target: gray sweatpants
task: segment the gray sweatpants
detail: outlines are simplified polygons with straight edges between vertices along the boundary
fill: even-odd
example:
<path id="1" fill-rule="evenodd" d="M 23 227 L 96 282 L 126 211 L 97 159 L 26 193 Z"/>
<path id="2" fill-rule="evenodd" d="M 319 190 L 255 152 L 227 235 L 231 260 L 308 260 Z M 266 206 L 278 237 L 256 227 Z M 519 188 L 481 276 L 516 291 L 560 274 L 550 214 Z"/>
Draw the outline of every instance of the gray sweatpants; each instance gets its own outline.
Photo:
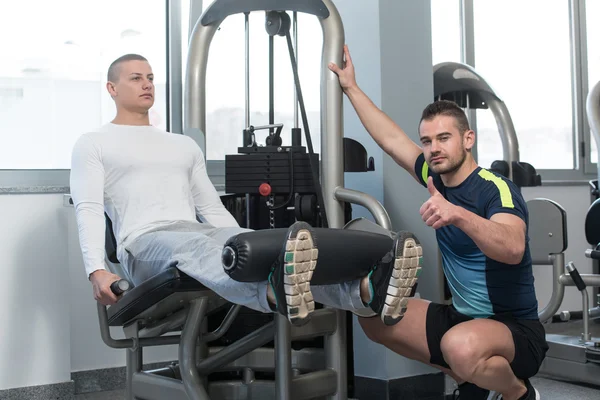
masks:
<path id="1" fill-rule="evenodd" d="M 137 285 L 173 265 L 189 276 L 195 279 L 228 301 L 262 312 L 272 312 L 267 300 L 267 281 L 252 283 L 234 281 L 224 271 L 221 261 L 221 255 L 224 244 L 230 237 L 249 230 L 242 228 L 217 228 L 205 223 L 182 222 L 151 232 L 143 234 L 125 247 L 125 251 L 123 263 L 135 285 Z M 345 310 L 354 311 L 365 308 L 360 296 L 360 280 L 331 285 L 311 287 L 315 302 Z M 281 247 L 284 243 L 273 243 L 273 246 Z"/>

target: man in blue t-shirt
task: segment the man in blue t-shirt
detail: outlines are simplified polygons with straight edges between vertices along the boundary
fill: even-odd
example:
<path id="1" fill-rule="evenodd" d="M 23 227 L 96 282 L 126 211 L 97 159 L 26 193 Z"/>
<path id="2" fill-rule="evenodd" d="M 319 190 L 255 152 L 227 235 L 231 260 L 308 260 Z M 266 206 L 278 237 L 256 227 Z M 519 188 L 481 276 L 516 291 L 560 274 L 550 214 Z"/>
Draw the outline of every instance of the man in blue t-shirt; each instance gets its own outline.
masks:
<path id="1" fill-rule="evenodd" d="M 339 76 L 340 84 L 367 130 L 380 147 L 429 191 L 431 197 L 421 206 L 420 213 L 424 222 L 435 230 L 443 261 L 443 269 L 453 300 L 453 305 L 436 304 L 422 299 L 411 298 L 401 322 L 387 327 L 379 318 L 361 318 L 360 323 L 369 338 L 388 347 L 399 354 L 437 367 L 454 377 L 459 382 L 460 400 L 487 398 L 490 389 L 501 393 L 504 400 L 540 398 L 528 379 L 536 374 L 548 348 L 543 327 L 539 320 L 528 240 L 528 213 L 526 204 L 517 187 L 509 180 L 478 166 L 471 153 L 476 138 L 462 109 L 452 102 L 438 101 L 425 107 L 419 126 L 421 148 L 414 142 L 360 90 L 356 83 L 353 64 L 346 46 L 344 69 L 332 64 L 328 67 Z"/>

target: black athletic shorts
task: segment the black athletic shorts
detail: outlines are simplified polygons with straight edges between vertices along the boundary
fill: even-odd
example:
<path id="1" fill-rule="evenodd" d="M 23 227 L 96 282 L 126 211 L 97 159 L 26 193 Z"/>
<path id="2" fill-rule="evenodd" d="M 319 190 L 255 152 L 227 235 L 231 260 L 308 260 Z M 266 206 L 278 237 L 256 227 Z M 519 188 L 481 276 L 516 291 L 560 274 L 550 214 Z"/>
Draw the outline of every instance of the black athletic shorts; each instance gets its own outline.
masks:
<path id="1" fill-rule="evenodd" d="M 516 319 L 509 315 L 495 315 L 488 318 L 501 322 L 506 325 L 512 333 L 515 350 L 515 357 L 510 365 L 515 375 L 521 379 L 526 379 L 535 375 L 538 371 L 548 349 L 548 345 L 545 338 L 545 329 L 539 320 Z M 431 358 L 430 363 L 450 369 L 444 358 L 441 349 L 441 340 L 445 333 L 457 324 L 474 319 L 473 318 L 460 313 L 451 305 L 444 305 L 430 302 L 426 318 L 426 335 Z"/>

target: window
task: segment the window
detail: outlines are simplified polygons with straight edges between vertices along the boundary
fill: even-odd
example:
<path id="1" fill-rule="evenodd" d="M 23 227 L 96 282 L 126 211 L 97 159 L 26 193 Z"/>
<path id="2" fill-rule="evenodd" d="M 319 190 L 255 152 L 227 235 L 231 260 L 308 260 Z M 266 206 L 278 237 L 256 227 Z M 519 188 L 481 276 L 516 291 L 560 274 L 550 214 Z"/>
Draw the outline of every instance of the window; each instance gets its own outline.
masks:
<path id="1" fill-rule="evenodd" d="M 569 19 L 569 3 L 564 1 L 530 0 L 526 1 L 512 0 L 493 1 L 487 0 L 474 0 L 475 68 L 505 103 L 511 115 L 519 141 L 520 159 L 531 164 L 537 169 L 574 169 L 574 143 L 573 138 Z M 502 148 L 495 119 L 489 110 L 477 110 L 478 153 L 480 166 L 489 167 L 492 161 L 502 158 Z M 538 17 L 543 9 L 543 18 Z"/>
<path id="2" fill-rule="evenodd" d="M 242 134 L 245 124 L 245 14 L 236 14 L 226 18 L 214 36 L 210 48 L 207 71 L 206 104 L 206 160 L 224 160 L 226 154 L 238 154 L 237 150 L 242 144 Z M 320 152 L 320 78 L 322 39 L 322 30 L 316 16 L 298 13 L 298 64 L 301 87 L 303 94 L 314 151 Z M 252 12 L 249 17 L 250 35 L 250 124 L 256 126 L 269 124 L 269 37 L 265 29 L 265 12 Z M 275 36 L 274 41 L 274 123 L 284 123 L 282 135 L 284 145 L 291 143 L 291 130 L 294 126 L 294 81 L 285 37 Z M 264 144 L 268 131 L 258 131 L 256 137 L 259 144 Z M 210 5 L 211 1 L 204 1 L 203 11 Z M 299 127 L 304 128 L 299 114 Z"/>
<path id="3" fill-rule="evenodd" d="M 600 0 L 587 0 L 586 5 L 586 16 L 587 44 L 588 74 L 588 87 L 591 91 L 592 87 L 600 81 L 600 26 L 596 20 L 598 15 L 600 15 Z M 591 160 L 594 164 L 598 162 L 598 153 L 597 144 L 592 136 L 591 145 Z"/>
<path id="4" fill-rule="evenodd" d="M 149 60 L 156 76 L 156 102 L 151 112 L 151 122 L 164 129 L 166 125 L 166 9 L 164 0 L 109 0 L 101 2 L 85 2 L 70 0 L 43 1 L 38 0 L 26 2 L 12 1 L 3 3 L 2 15 L 9 15 L 0 26 L 0 37 L 12 39 L 0 41 L 0 54 L 8 55 L 0 64 L 0 169 L 69 169 L 72 146 L 80 135 L 110 121 L 115 115 L 114 105 L 105 89 L 106 71 L 113 60 L 126 53 L 139 53 Z"/>
<path id="5" fill-rule="evenodd" d="M 461 62 L 461 35 L 460 0 L 431 0 L 432 49 L 432 55 L 433 65 L 443 62 Z"/>

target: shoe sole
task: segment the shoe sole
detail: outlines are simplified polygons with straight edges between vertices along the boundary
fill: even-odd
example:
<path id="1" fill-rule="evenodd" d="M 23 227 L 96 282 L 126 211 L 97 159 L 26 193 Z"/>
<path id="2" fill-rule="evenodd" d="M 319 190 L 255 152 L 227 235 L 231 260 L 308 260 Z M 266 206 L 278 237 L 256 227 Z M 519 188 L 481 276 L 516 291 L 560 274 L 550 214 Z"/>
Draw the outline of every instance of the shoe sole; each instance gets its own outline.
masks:
<path id="1" fill-rule="evenodd" d="M 423 260 L 422 249 L 418 240 L 410 232 L 399 232 L 394 245 L 394 254 L 395 258 L 393 270 L 388 286 L 386 299 L 381 314 L 381 318 L 384 324 L 389 326 L 397 323 L 402 319 L 406 311 L 409 298 L 414 297 L 416 291 L 418 278 L 421 272 Z"/>
<path id="2" fill-rule="evenodd" d="M 293 225 L 287 239 L 284 257 L 284 288 L 286 296 L 286 302 L 288 318 L 292 324 L 298 326 L 308 322 L 309 317 L 315 308 L 314 298 L 310 286 L 310 282 L 317 263 L 318 251 L 315 235 L 310 225 L 302 222 L 298 222 Z"/>

